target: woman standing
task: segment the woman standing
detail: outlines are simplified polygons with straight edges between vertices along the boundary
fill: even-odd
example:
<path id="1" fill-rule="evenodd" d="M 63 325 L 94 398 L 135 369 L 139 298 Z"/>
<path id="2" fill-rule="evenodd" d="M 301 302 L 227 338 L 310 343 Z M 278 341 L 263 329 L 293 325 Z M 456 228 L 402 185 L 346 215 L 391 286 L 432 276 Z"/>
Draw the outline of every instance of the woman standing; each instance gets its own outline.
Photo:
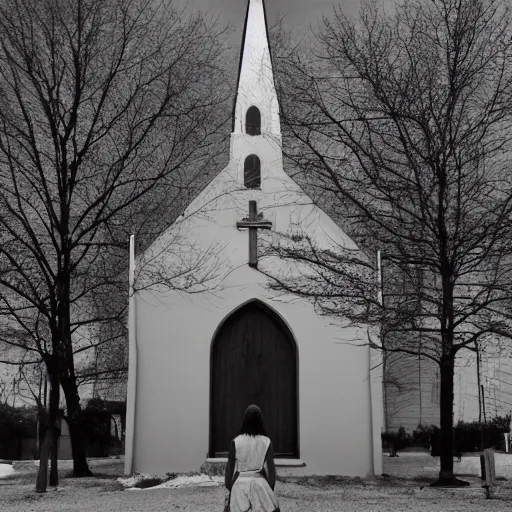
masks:
<path id="1" fill-rule="evenodd" d="M 249 511 L 268 512 L 279 512 L 279 505 L 274 491 L 276 476 L 271 440 L 265 434 L 262 411 L 255 405 L 250 405 L 245 411 L 242 429 L 239 434 L 231 443 L 225 477 L 225 485 L 230 492 L 229 507 L 229 512 L 245 512 Z"/>

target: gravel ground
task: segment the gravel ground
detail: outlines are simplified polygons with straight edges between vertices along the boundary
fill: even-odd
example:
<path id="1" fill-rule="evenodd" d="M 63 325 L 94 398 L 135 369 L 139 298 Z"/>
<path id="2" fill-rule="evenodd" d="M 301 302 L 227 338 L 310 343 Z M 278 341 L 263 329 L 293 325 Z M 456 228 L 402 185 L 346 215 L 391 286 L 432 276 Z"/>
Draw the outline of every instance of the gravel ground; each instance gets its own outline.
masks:
<path id="1" fill-rule="evenodd" d="M 481 480 L 475 475 L 463 477 L 471 483 L 471 487 L 463 489 L 433 489 L 427 485 L 437 474 L 438 459 L 434 459 L 429 456 L 407 454 L 395 459 L 384 457 L 384 473 L 390 476 L 369 480 L 334 477 L 286 477 L 277 482 L 276 489 L 282 512 L 339 511 L 367 512 L 408 511 L 437 512 L 490 511 L 503 512 L 511 510 L 512 490 L 512 480 L 500 481 L 495 493 L 496 499 L 487 500 L 481 486 Z M 101 459 L 91 460 L 90 465 L 95 474 L 94 478 L 74 479 L 69 476 L 70 466 L 67 461 L 60 466 L 60 487 L 43 494 L 35 494 L 34 489 L 36 468 L 33 462 L 15 463 L 17 473 L 0 480 L 0 511 L 47 512 L 84 512 L 159 511 L 222 512 L 225 493 L 224 487 L 211 487 L 126 491 L 115 479 L 122 474 L 122 460 Z"/>

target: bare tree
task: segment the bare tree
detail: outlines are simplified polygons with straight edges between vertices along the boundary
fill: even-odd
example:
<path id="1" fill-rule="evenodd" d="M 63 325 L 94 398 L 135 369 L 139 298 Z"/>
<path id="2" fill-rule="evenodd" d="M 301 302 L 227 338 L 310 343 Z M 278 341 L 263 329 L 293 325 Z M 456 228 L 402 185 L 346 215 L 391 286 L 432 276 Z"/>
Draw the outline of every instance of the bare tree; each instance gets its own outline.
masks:
<path id="1" fill-rule="evenodd" d="M 400 3 L 390 15 L 373 4 L 365 4 L 357 21 L 349 20 L 338 7 L 331 19 L 324 19 L 317 37 L 316 53 L 309 61 L 298 48 L 275 52 L 283 120 L 289 141 L 283 144 L 294 167 L 303 171 L 300 177 L 328 212 L 342 221 L 362 250 L 359 256 L 341 246 L 328 252 L 317 250 L 304 235 L 299 245 L 274 243 L 271 252 L 310 270 L 287 279 L 274 275 L 273 287 L 310 297 L 324 314 L 345 316 L 357 322 L 380 323 L 384 350 L 422 356 L 440 365 L 441 466 L 437 485 L 465 484 L 454 477 L 452 452 L 454 364 L 457 352 L 501 338 L 512 338 L 512 176 L 510 172 L 512 101 L 512 36 L 509 6 L 498 0 L 413 0 Z M 382 250 L 388 269 L 386 301 L 381 305 L 371 277 L 375 250 Z"/>
<path id="2" fill-rule="evenodd" d="M 119 301 L 108 301 L 113 289 L 122 290 L 123 272 L 120 257 L 126 259 L 126 247 L 118 241 L 127 230 L 136 231 L 142 224 L 144 209 L 162 198 L 162 191 L 173 189 L 177 198 L 192 178 L 213 167 L 226 119 L 225 101 L 230 97 L 224 78 L 226 32 L 213 20 L 178 9 L 170 2 L 150 0 L 7 0 L 0 5 L 0 309 L 22 328 L 31 342 L 21 347 L 43 360 L 56 394 L 61 384 L 66 401 L 75 476 L 89 475 L 80 423 L 80 404 L 75 363 L 81 354 L 97 346 L 87 332 L 99 323 L 120 318 Z"/>
<path id="3" fill-rule="evenodd" d="M 58 416 L 60 397 L 60 389 L 57 377 L 53 375 L 50 381 L 50 387 L 49 400 L 47 404 L 47 376 L 43 360 L 39 354 L 31 349 L 34 339 L 34 333 L 29 335 L 14 322 L 8 322 L 5 316 L 2 316 L 3 324 L 0 330 L 0 363 L 14 371 L 7 372 L 7 378 L 12 381 L 13 407 L 17 407 L 21 404 L 35 406 L 37 411 L 38 435 L 39 467 L 36 482 L 36 492 L 46 492 L 48 480 L 48 460 L 51 459 L 51 467 L 49 485 L 58 486 L 58 441 L 59 435 Z M 49 417 L 55 418 L 53 424 L 49 423 Z M 40 340 L 39 344 L 44 345 L 44 340 Z"/>

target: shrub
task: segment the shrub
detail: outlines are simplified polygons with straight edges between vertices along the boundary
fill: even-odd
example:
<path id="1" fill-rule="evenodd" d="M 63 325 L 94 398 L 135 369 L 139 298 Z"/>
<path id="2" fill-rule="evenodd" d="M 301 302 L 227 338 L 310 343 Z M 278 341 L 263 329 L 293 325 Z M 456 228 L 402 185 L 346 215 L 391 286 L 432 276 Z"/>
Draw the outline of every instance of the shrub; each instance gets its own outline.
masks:
<path id="1" fill-rule="evenodd" d="M 459 421 L 455 427 L 455 435 L 458 447 L 460 451 L 479 451 L 480 449 L 493 448 L 499 450 L 504 449 L 504 438 L 503 434 L 510 431 L 510 415 L 502 417 L 499 415 L 486 424 L 482 424 L 477 421 L 469 422 L 465 422 Z"/>
<path id="2" fill-rule="evenodd" d="M 407 447 L 418 447 L 429 448 L 431 443 L 431 437 L 438 427 L 434 425 L 418 424 L 417 428 L 410 434 L 407 433 L 404 427 L 400 427 L 397 431 L 387 431 L 382 434 L 383 447 L 389 449 L 393 447 L 397 449 L 403 449 Z"/>
<path id="3" fill-rule="evenodd" d="M 480 451 L 481 442 L 483 444 L 482 449 L 489 448 L 500 450 L 504 448 L 504 438 L 503 434 L 511 431 L 511 414 L 504 416 L 498 416 L 494 418 L 487 424 L 481 424 L 477 421 L 469 422 L 459 421 L 454 427 L 454 455 L 459 455 L 463 452 L 471 452 Z M 409 435 L 403 426 L 396 431 L 387 431 L 382 433 L 383 449 L 387 449 L 393 454 L 398 450 L 411 446 L 429 448 L 432 456 L 440 456 L 440 428 L 435 425 L 418 424 L 417 428 Z"/>
<path id="4" fill-rule="evenodd" d="M 477 421 L 468 422 L 460 421 L 454 426 L 454 453 L 459 454 L 463 452 L 473 452 L 488 448 L 492 448 L 499 450 L 504 449 L 504 438 L 503 434 L 510 431 L 510 415 L 502 417 L 496 417 L 486 424 L 482 424 Z M 432 456 L 440 456 L 440 429 L 435 427 L 431 436 L 431 452 Z"/>
<path id="5" fill-rule="evenodd" d="M 89 400 L 86 406 L 81 413 L 81 423 L 86 440 L 87 454 L 90 457 L 95 457 L 106 456 L 113 453 L 123 453 L 122 443 L 114 438 L 111 434 L 111 418 L 113 414 L 118 414 L 125 415 L 125 404 L 117 402 L 107 401 L 100 398 L 94 398 Z"/>
<path id="6" fill-rule="evenodd" d="M 491 423 L 493 425 L 499 429 L 503 433 L 510 433 L 511 431 L 511 426 L 512 414 L 509 414 L 505 416 L 499 416 L 492 418 Z"/>
<path id="7" fill-rule="evenodd" d="M 111 439 L 110 430 L 110 414 L 103 411 L 92 410 L 85 408 L 81 413 L 80 421 L 86 442 L 86 451 L 88 457 L 103 457 L 108 455 L 108 450 Z"/>
<path id="8" fill-rule="evenodd" d="M 36 436 L 37 426 L 37 411 L 35 408 L 25 407 L 12 407 L 6 404 L 0 404 L 0 439 L 5 441 L 16 438 L 31 438 Z"/>
<path id="9" fill-rule="evenodd" d="M 411 437 L 406 431 L 404 427 L 400 427 L 397 432 L 391 431 L 386 431 L 381 434 L 381 438 L 383 443 L 383 447 L 389 449 L 392 456 L 396 455 L 396 451 L 404 448 L 411 445 Z"/>
<path id="10" fill-rule="evenodd" d="M 412 446 L 422 447 L 429 449 L 431 444 L 431 437 L 437 427 L 434 425 L 428 425 L 419 423 L 417 427 L 412 433 Z"/>

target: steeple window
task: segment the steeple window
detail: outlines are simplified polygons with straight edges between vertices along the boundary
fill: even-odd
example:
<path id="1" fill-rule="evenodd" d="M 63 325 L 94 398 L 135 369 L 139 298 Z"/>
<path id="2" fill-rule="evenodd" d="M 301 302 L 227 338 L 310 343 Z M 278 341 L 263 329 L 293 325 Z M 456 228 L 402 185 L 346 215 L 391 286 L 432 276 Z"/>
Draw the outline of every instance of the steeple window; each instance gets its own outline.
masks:
<path id="1" fill-rule="evenodd" d="M 245 160 L 244 165 L 244 186 L 248 188 L 260 188 L 261 184 L 261 165 L 260 160 L 257 155 L 253 154 L 248 156 Z"/>
<path id="2" fill-rule="evenodd" d="M 256 106 L 251 106 L 246 113 L 246 117 L 245 130 L 248 135 L 261 135 L 261 115 L 259 110 Z"/>

